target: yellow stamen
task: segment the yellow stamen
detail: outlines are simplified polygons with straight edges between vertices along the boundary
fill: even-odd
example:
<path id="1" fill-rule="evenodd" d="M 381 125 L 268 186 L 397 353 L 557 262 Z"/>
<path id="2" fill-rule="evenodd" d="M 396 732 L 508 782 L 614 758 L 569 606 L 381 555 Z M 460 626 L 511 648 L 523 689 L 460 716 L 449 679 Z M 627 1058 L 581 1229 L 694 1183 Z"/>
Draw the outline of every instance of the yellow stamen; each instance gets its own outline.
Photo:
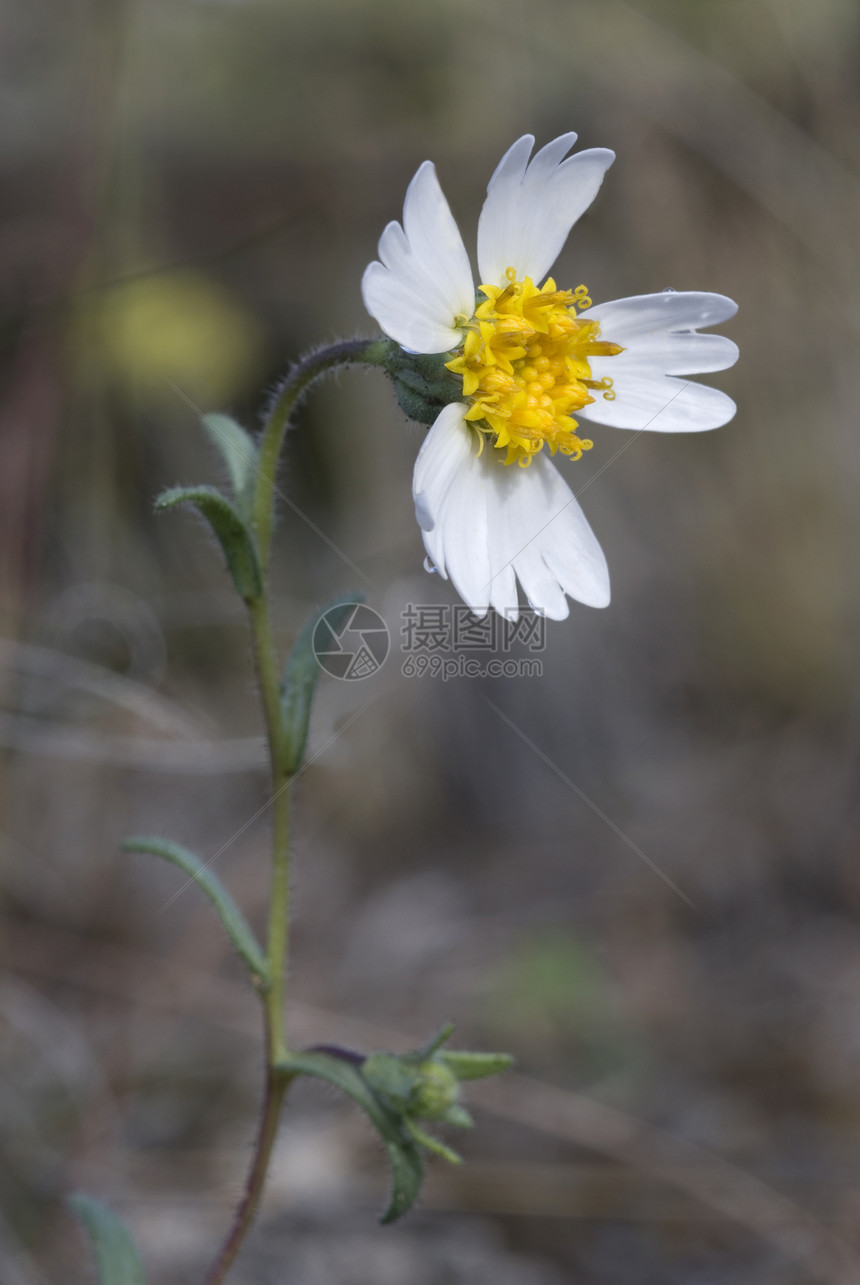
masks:
<path id="1" fill-rule="evenodd" d="M 506 451 L 504 463 L 526 467 L 544 445 L 578 459 L 593 443 L 578 436 L 574 413 L 595 400 L 589 390 L 601 391 L 606 399 L 615 398 L 611 379 L 593 380 L 588 358 L 612 356 L 624 351 L 619 345 L 599 339 L 599 322 L 578 319 L 576 309 L 592 306 L 587 289 L 582 284 L 573 291 L 560 291 L 551 277 L 540 290 L 529 277 L 519 282 L 513 268 L 506 270 L 506 287 L 483 285 L 479 288 L 485 299 L 464 327 L 464 343 L 446 367 L 463 378 L 463 396 L 471 402 L 465 417 L 480 436 L 481 450 L 487 438 L 495 448 Z"/>

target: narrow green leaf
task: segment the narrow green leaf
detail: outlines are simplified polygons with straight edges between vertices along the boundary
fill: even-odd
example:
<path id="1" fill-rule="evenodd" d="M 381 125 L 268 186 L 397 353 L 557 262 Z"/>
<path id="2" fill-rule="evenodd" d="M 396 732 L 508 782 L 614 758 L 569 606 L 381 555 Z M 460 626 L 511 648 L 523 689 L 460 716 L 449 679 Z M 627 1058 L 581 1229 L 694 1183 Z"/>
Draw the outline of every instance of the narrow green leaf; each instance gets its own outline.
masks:
<path id="1" fill-rule="evenodd" d="M 444 1051 L 438 1055 L 440 1060 L 445 1063 L 459 1080 L 474 1080 L 499 1074 L 510 1069 L 513 1064 L 513 1059 L 509 1054 L 497 1053 L 469 1052 L 459 1050 L 455 1051 Z"/>
<path id="2" fill-rule="evenodd" d="M 306 623 L 294 644 L 286 664 L 281 686 L 281 711 L 287 770 L 291 773 L 298 771 L 303 759 L 307 741 L 312 706 L 320 670 L 313 647 L 314 632 L 321 617 L 327 615 L 335 632 L 346 618 L 354 605 L 363 601 L 363 595 L 357 593 L 336 599 L 311 617 Z"/>
<path id="3" fill-rule="evenodd" d="M 259 469 L 259 452 L 256 444 L 248 432 L 230 416 L 219 413 L 211 413 L 202 416 L 202 422 L 210 438 L 218 450 L 227 468 L 237 506 L 245 518 L 250 518 L 253 493 Z"/>
<path id="4" fill-rule="evenodd" d="M 369 1086 L 356 1065 L 325 1053 L 308 1052 L 291 1055 L 282 1067 L 291 1072 L 309 1075 L 326 1081 L 349 1095 L 365 1112 L 379 1133 L 388 1153 L 392 1172 L 392 1188 L 388 1206 L 379 1220 L 383 1223 L 391 1223 L 406 1213 L 417 1199 L 424 1176 L 424 1163 L 420 1149 L 402 1119 L 386 1108 Z"/>
<path id="5" fill-rule="evenodd" d="M 240 514 L 220 491 L 211 486 L 171 487 L 158 497 L 155 504 L 156 510 L 164 510 L 178 505 L 189 504 L 196 508 L 208 522 L 223 550 L 230 571 L 238 592 L 246 599 L 260 598 L 262 591 L 262 578 L 255 544 L 249 528 Z"/>
<path id="6" fill-rule="evenodd" d="M 105 1204 L 83 1194 L 76 1194 L 68 1197 L 68 1204 L 84 1225 L 89 1235 L 96 1260 L 100 1285 L 146 1285 L 145 1275 L 134 1243 L 129 1233 L 117 1215 Z"/>
<path id="7" fill-rule="evenodd" d="M 135 836 L 122 843 L 123 850 L 130 853 L 147 853 L 161 857 L 177 865 L 198 885 L 211 901 L 230 939 L 254 978 L 266 983 L 269 979 L 268 964 L 251 928 L 229 892 L 214 872 L 193 853 L 182 845 L 159 837 Z"/>

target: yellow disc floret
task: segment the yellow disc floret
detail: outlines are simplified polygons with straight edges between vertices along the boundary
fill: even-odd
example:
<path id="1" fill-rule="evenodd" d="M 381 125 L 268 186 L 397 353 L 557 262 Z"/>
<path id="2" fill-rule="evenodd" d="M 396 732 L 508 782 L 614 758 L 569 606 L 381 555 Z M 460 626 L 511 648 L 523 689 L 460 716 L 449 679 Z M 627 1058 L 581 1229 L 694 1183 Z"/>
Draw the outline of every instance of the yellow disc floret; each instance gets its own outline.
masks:
<path id="1" fill-rule="evenodd" d="M 514 269 L 507 269 L 507 287 L 482 285 L 479 290 L 486 297 L 466 326 L 463 346 L 446 367 L 463 378 L 463 394 L 470 404 L 466 417 L 481 437 L 481 450 L 487 438 L 494 448 L 507 450 L 504 463 L 525 466 L 547 444 L 552 454 L 558 451 L 578 459 L 593 443 L 578 436 L 574 413 L 594 400 L 591 389 L 613 398 L 611 379 L 593 380 L 588 357 L 614 355 L 624 350 L 619 345 L 600 340 L 599 322 L 579 319 L 575 310 L 592 304 L 583 285 L 572 291 L 560 291 L 551 277 L 540 290 L 529 277 L 518 282 Z"/>

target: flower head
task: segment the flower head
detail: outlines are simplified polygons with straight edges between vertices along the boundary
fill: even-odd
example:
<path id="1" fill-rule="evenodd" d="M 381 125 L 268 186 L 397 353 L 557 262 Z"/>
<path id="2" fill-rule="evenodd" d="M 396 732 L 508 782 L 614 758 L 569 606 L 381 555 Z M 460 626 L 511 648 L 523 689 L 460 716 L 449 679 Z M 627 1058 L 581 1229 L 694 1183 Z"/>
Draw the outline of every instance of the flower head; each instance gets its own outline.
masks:
<path id="1" fill-rule="evenodd" d="M 609 604 L 609 577 L 604 555 L 576 499 L 550 457 L 559 454 L 576 460 L 594 445 L 579 421 L 635 430 L 697 431 L 718 427 L 731 419 L 736 406 L 724 393 L 681 377 L 732 366 L 738 348 L 726 337 L 698 331 L 733 316 L 737 305 L 723 295 L 668 291 L 593 305 L 585 285 L 563 290 L 547 275 L 576 221 L 594 199 L 615 154 L 603 148 L 568 154 L 577 137 L 566 133 L 532 156 L 533 136 L 523 136 L 508 150 L 490 180 L 478 227 L 478 259 L 481 282 L 476 293 L 466 249 L 430 162 L 421 165 L 406 192 L 402 224 L 389 223 L 379 241 L 379 259 L 366 268 L 362 285 L 365 307 L 402 350 L 395 365 L 421 384 L 432 365 L 433 423 L 416 461 L 412 492 L 426 550 L 437 572 L 451 580 L 466 603 L 480 617 L 491 607 L 509 619 L 518 613 L 518 581 L 531 607 L 557 620 L 568 616 L 568 596 L 595 607 Z"/>

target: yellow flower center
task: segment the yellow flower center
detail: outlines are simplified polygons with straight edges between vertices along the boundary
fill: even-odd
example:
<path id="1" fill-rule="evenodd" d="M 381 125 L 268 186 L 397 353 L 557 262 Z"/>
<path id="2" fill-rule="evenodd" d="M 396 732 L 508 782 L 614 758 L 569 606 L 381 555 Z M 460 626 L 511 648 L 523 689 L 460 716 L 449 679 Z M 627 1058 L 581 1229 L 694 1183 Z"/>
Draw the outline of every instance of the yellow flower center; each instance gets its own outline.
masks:
<path id="1" fill-rule="evenodd" d="M 613 399 L 612 379 L 593 380 L 588 358 L 614 355 L 624 350 L 619 345 L 600 340 L 599 322 L 578 319 L 576 309 L 592 305 L 585 285 L 573 291 L 559 291 L 551 277 L 540 290 L 529 277 L 518 282 L 514 268 L 507 269 L 508 286 L 481 285 L 480 290 L 486 297 L 470 320 L 462 319 L 464 343 L 446 367 L 463 378 L 463 393 L 470 403 L 466 418 L 480 435 L 481 450 L 487 438 L 496 449 L 506 449 L 505 464 L 527 465 L 546 443 L 553 454 L 558 451 L 578 459 L 593 443 L 578 436 L 575 412 L 595 400 L 592 391 L 601 391 L 605 398 Z"/>

